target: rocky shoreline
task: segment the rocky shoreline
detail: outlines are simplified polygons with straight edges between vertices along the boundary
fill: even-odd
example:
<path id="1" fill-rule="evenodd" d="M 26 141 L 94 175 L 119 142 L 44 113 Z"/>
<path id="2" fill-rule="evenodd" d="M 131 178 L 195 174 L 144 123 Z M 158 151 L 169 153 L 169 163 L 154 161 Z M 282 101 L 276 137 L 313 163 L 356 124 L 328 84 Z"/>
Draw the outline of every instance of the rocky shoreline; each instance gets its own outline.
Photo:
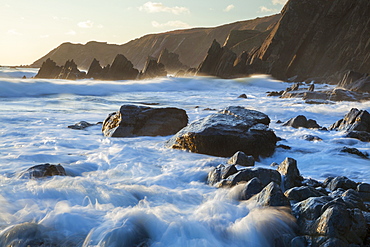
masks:
<path id="1" fill-rule="evenodd" d="M 109 115 L 107 119 L 111 119 L 116 114 L 120 115 L 119 120 L 109 120 L 115 124 L 107 124 L 108 120 L 104 121 L 102 129 L 106 136 L 126 138 L 136 136 L 174 135 L 166 144 L 168 148 L 177 148 L 182 143 L 180 148 L 191 152 L 206 153 L 216 156 L 228 157 L 230 153 L 236 152 L 228 161 L 213 168 L 208 175 L 207 184 L 216 188 L 228 190 L 231 197 L 239 201 L 245 201 L 255 207 L 272 207 L 290 215 L 295 219 L 294 234 L 281 234 L 274 237 L 275 246 L 308 246 L 313 247 L 340 246 L 370 246 L 370 184 L 354 181 L 344 176 L 328 177 L 321 182 L 311 178 L 305 178 L 300 173 L 297 160 L 288 157 L 279 164 L 273 162 L 269 168 L 255 166 L 255 161 L 261 156 L 268 156 L 272 154 L 277 146 L 279 139 L 268 126 L 270 121 L 268 116 L 260 112 L 249 110 L 243 107 L 229 107 L 207 117 L 188 124 L 186 112 L 180 109 L 172 108 L 164 108 L 140 107 L 133 105 L 123 105 L 117 113 Z M 367 111 L 352 109 L 343 118 L 327 128 L 320 127 L 312 118 L 308 120 L 303 116 L 295 117 L 282 124 L 288 128 L 320 128 L 324 131 L 343 131 L 350 138 L 354 138 L 348 133 L 365 133 L 370 134 L 370 115 Z M 22 173 L 23 178 L 39 179 L 43 177 L 57 176 L 69 176 L 61 165 L 42 164 L 30 168 Z M 266 133 L 272 136 L 271 150 L 265 150 L 244 145 L 250 142 L 255 146 L 262 142 L 267 149 L 265 137 Z M 75 125 L 67 126 L 72 129 L 82 130 L 93 125 L 82 121 Z M 368 160 L 368 154 L 360 152 L 363 156 L 354 150 L 346 150 L 347 155 L 358 155 Z M 251 133 L 239 140 L 235 139 L 241 132 Z M 118 127 L 123 129 L 117 132 L 125 135 L 112 134 Z M 203 148 L 214 148 L 210 153 Z M 170 132 L 156 131 L 164 128 Z M 231 145 L 229 139 L 233 139 L 235 145 Z M 172 130 L 168 129 L 168 123 L 173 126 Z M 320 141 L 318 136 L 312 140 Z M 192 136 L 196 133 L 203 137 Z M 214 138 L 221 138 L 217 142 Z M 182 142 L 186 139 L 186 145 Z M 177 121 L 178 127 L 174 126 Z"/>

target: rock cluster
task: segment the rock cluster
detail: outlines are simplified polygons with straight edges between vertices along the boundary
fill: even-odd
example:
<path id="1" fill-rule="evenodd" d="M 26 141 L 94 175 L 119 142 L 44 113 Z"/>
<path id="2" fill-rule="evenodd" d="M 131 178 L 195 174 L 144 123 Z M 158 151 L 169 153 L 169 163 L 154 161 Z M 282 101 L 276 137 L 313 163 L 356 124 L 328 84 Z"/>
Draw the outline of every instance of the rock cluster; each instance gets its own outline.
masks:
<path id="1" fill-rule="evenodd" d="M 242 151 L 248 155 L 252 155 L 256 160 L 260 156 L 269 156 L 273 154 L 276 146 L 277 138 L 274 132 L 268 128 L 270 121 L 269 117 L 263 113 L 238 106 L 230 106 L 225 109 L 201 119 L 194 121 L 180 131 L 167 142 L 167 146 L 173 148 L 187 150 L 192 152 L 206 154 L 223 157 L 229 157 L 238 151 Z"/>
<path id="2" fill-rule="evenodd" d="M 146 136 L 165 136 L 174 134 L 187 125 L 188 121 L 188 117 L 185 110 L 174 108 L 155 108 L 143 106 L 131 105 L 122 105 L 119 111 L 110 114 L 103 122 L 102 131 L 105 136 L 112 137 L 123 137 Z"/>
<path id="3" fill-rule="evenodd" d="M 50 59 L 47 59 L 43 64 L 39 71 L 35 77 L 35 78 L 56 79 L 67 79 L 72 80 L 81 79 L 85 78 L 86 74 L 85 72 L 82 72 L 78 70 L 77 66 L 73 60 L 68 60 L 65 64 L 64 66 L 60 66 L 56 65 L 56 63 Z"/>
<path id="4" fill-rule="evenodd" d="M 217 187 L 233 187 L 233 197 L 239 200 L 245 200 L 260 207 L 284 207 L 291 208 L 291 212 L 297 220 L 297 236 L 290 239 L 290 244 L 283 246 L 316 246 L 320 247 L 329 246 L 364 246 L 370 243 L 370 233 L 367 229 L 370 224 L 370 184 L 364 183 L 357 183 L 352 180 L 342 176 L 328 178 L 322 183 L 312 179 L 305 179 L 300 175 L 296 160 L 287 157 L 277 168 L 277 170 L 259 167 L 249 167 L 238 170 L 235 165 L 226 165 L 222 164 L 214 168 L 208 175 L 208 184 Z"/>

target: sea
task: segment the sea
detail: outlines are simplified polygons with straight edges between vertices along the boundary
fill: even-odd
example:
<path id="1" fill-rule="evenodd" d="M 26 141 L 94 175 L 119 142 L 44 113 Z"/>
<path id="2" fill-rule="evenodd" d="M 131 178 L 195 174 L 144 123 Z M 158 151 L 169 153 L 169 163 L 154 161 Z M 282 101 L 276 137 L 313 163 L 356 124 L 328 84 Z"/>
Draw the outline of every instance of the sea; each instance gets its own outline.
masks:
<path id="1" fill-rule="evenodd" d="M 31 246 L 100 246 L 105 247 L 128 246 L 202 246 L 206 247 L 229 246 L 275 246 L 272 239 L 279 234 L 293 234 L 294 219 L 283 211 L 275 208 L 261 208 L 246 201 L 237 201 L 238 186 L 231 189 L 213 187 L 207 184 L 207 174 L 219 164 L 226 164 L 228 159 L 166 148 L 165 143 L 172 136 L 152 137 L 114 138 L 104 137 L 99 123 L 80 131 L 66 127 L 82 121 L 95 124 L 103 121 L 111 113 L 119 110 L 120 106 L 125 104 L 146 105 L 154 107 L 176 107 L 186 110 L 190 122 L 205 117 L 229 106 L 239 106 L 263 112 L 271 118 L 270 128 L 282 139 L 279 143 L 291 147 L 291 149 L 278 148 L 272 157 L 261 158 L 255 166 L 273 169 L 272 162 L 280 163 L 287 157 L 295 158 L 302 177 L 323 181 L 330 176 L 345 176 L 357 182 L 370 182 L 370 160 L 355 155 L 341 152 L 342 147 L 356 148 L 360 151 L 370 153 L 370 144 L 345 137 L 345 132 L 286 127 L 279 123 L 300 115 L 316 120 L 320 126 L 329 127 L 353 108 L 370 111 L 370 102 L 333 102 L 329 104 L 307 104 L 300 98 L 284 99 L 266 96 L 268 91 L 279 91 L 289 87 L 292 83 L 280 81 L 265 75 L 256 75 L 246 78 L 229 80 L 210 77 L 177 78 L 172 76 L 140 81 L 119 81 L 34 79 L 38 69 L 0 67 L 0 246 L 24 247 Z M 68 176 L 57 176 L 37 179 L 23 176 L 29 167 L 46 163 L 63 165 Z M 305 135 L 319 136 L 323 141 L 308 141 L 304 139 Z M 333 85 L 319 84 L 315 88 L 333 88 Z M 246 94 L 247 98 L 237 98 L 242 94 Z"/>

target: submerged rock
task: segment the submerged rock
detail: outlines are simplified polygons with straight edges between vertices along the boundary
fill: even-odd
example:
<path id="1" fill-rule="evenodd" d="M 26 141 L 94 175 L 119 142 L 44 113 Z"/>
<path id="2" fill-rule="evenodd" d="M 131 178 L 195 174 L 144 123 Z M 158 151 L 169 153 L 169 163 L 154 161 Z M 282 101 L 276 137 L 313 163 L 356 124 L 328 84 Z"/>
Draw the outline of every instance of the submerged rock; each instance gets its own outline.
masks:
<path id="1" fill-rule="evenodd" d="M 65 176 L 67 175 L 65 170 L 64 167 L 59 164 L 57 165 L 47 163 L 45 164 L 37 165 L 30 168 L 25 172 L 24 171 L 23 176 L 24 176 L 28 175 L 31 178 L 38 178 L 54 176 Z"/>
<path id="2" fill-rule="evenodd" d="M 85 121 L 81 121 L 77 123 L 76 124 L 67 126 L 67 127 L 72 129 L 81 130 L 91 126 L 93 126 L 96 124 L 92 124 Z"/>
<path id="3" fill-rule="evenodd" d="M 246 155 L 251 155 L 255 158 L 262 156 L 269 156 L 273 154 L 276 146 L 277 138 L 274 132 L 268 128 L 270 121 L 268 116 L 260 112 L 241 107 L 231 106 L 217 113 L 195 121 L 180 131 L 167 142 L 167 146 L 173 148 L 187 150 L 192 152 L 224 157 L 229 157 L 238 151 L 243 151 Z"/>
<path id="4" fill-rule="evenodd" d="M 340 152 L 344 153 L 348 153 L 353 154 L 359 156 L 363 158 L 368 158 L 369 155 L 366 153 L 364 153 L 355 148 L 343 147 Z"/>
<path id="5" fill-rule="evenodd" d="M 129 105 L 122 105 L 119 111 L 110 114 L 103 122 L 102 131 L 105 136 L 112 137 L 123 137 L 146 136 L 165 136 L 174 134 L 187 125 L 188 121 L 188 117 L 185 110 L 174 108 L 155 108 L 143 106 Z"/>

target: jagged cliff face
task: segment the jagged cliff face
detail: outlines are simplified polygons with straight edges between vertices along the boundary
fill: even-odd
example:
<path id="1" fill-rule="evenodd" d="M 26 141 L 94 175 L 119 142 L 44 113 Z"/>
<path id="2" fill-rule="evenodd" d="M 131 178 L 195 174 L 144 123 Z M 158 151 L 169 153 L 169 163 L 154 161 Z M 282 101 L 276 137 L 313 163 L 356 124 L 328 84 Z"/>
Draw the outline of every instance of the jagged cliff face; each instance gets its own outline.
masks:
<path id="1" fill-rule="evenodd" d="M 252 66 L 256 64 L 263 64 L 263 72 L 270 74 L 280 79 L 285 79 L 298 75 L 299 78 L 305 79 L 311 77 L 318 77 L 329 76 L 342 71 L 351 70 L 363 73 L 370 73 L 370 0 L 290 0 L 283 9 L 282 13 L 282 17 L 258 51 L 250 58 L 249 62 Z"/>
<path id="2" fill-rule="evenodd" d="M 41 67 L 42 63 L 49 57 L 59 65 L 63 65 L 65 61 L 73 59 L 81 69 L 88 69 L 94 58 L 98 60 L 102 66 L 106 66 L 113 61 L 117 54 L 122 54 L 133 63 L 134 67 L 140 70 L 144 67 L 147 57 L 150 56 L 158 58 L 163 49 L 167 48 L 168 51 L 179 55 L 179 59 L 185 66 L 192 67 L 197 67 L 203 60 L 214 39 L 223 44 L 232 30 L 254 30 L 261 32 L 268 30 L 280 19 L 280 15 L 258 18 L 253 20 L 243 21 L 212 28 L 199 28 L 183 30 L 179 30 L 165 33 L 147 35 L 122 45 L 118 45 L 96 42 L 89 42 L 84 45 L 78 44 L 64 43 L 41 58 L 33 63 L 31 66 L 36 67 Z"/>

